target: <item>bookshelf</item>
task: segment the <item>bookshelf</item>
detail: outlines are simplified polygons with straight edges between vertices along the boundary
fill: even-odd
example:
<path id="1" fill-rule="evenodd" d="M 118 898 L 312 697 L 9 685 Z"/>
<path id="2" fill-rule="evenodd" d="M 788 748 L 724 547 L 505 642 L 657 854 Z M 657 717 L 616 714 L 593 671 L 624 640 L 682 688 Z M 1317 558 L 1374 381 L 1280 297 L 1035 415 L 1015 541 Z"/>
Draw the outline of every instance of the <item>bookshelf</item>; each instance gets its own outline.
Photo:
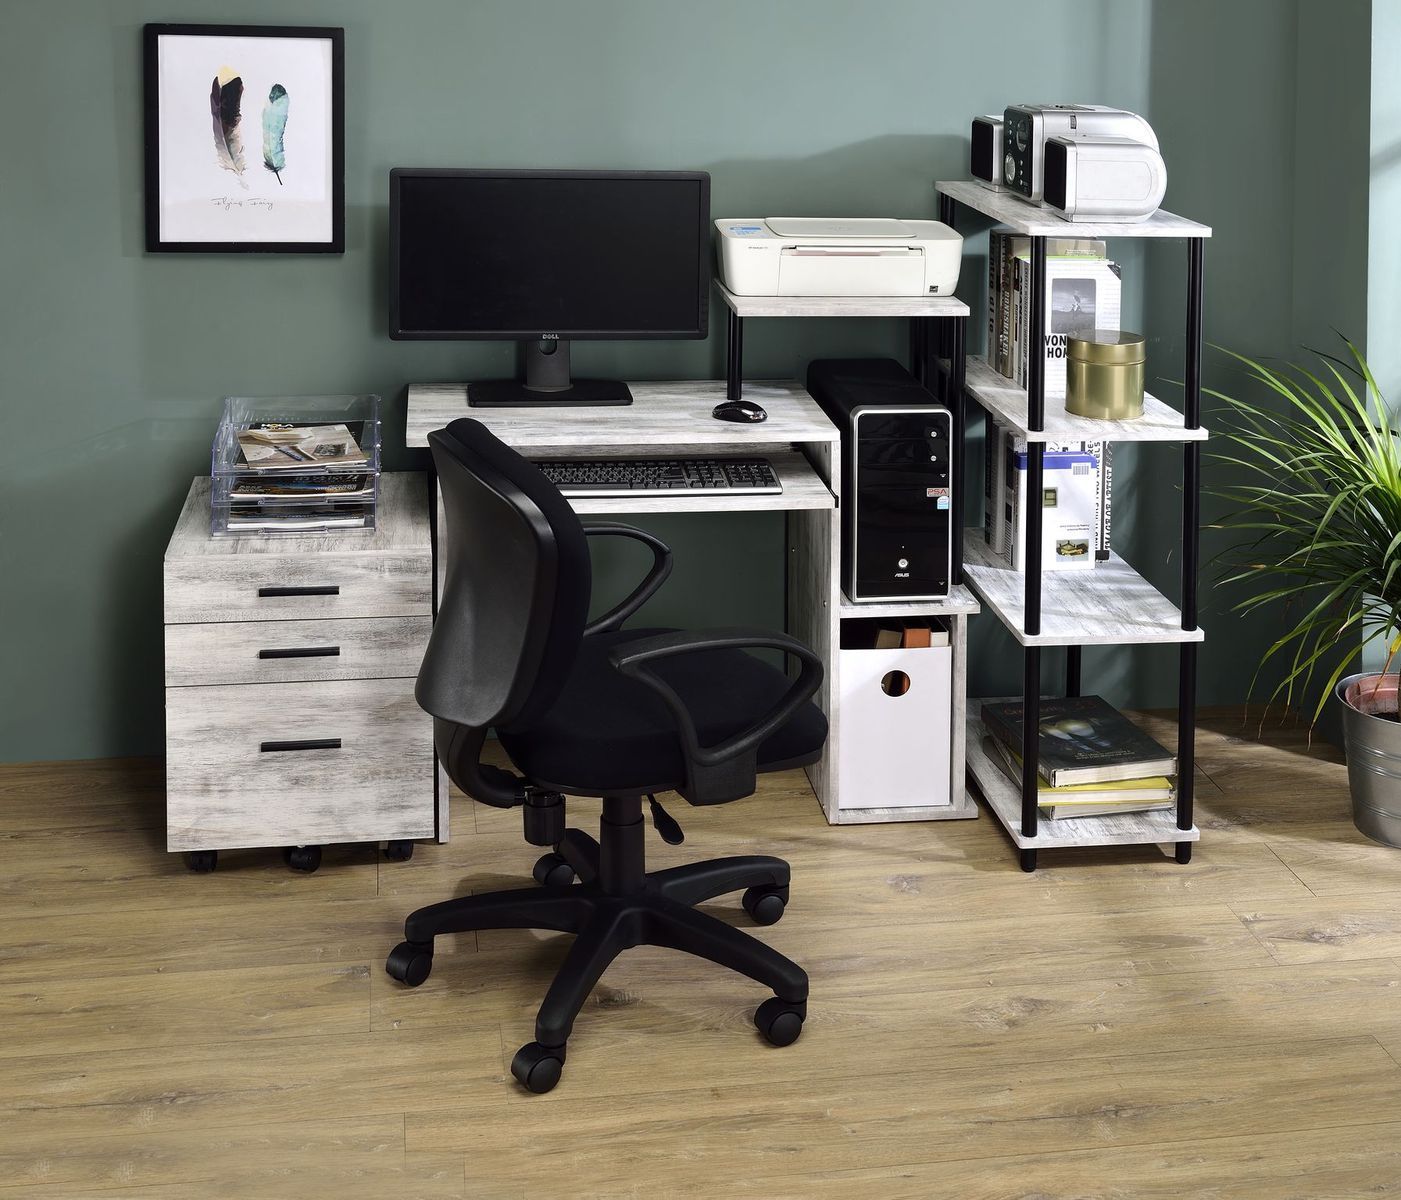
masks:
<path id="1" fill-rule="evenodd" d="M 1173 845 L 1176 862 L 1187 864 L 1199 834 L 1193 820 L 1197 657 L 1204 635 L 1197 622 L 1200 448 L 1208 433 L 1201 423 L 1202 280 L 1207 226 L 1162 210 L 1142 223 L 1068 222 L 1011 194 L 994 192 L 973 181 L 936 182 L 941 220 L 954 227 L 960 206 L 1031 240 L 1031 344 L 1041 344 L 1045 333 L 1046 239 L 1051 238 L 1181 238 L 1187 244 L 1187 289 L 1183 411 L 1147 396 L 1143 417 L 1130 421 L 1098 421 L 1074 416 L 1044 394 L 1044 357 L 1031 357 L 1026 388 L 1002 376 L 978 356 L 947 368 L 962 379 L 965 394 L 992 416 L 1020 430 L 1029 443 L 1027 486 L 1033 496 L 1041 491 L 1044 448 L 1047 441 L 1096 440 L 1178 444 L 1182 455 L 1181 578 L 1176 604 L 1117 555 L 1084 572 L 1043 571 L 1041 561 L 1041 509 L 1028 506 L 1026 571 L 1017 573 L 992 554 L 977 532 L 965 534 L 965 583 L 1011 631 L 1023 649 L 1023 771 L 1019 786 L 983 751 L 979 700 L 969 701 L 966 736 L 968 773 L 1017 848 L 1022 870 L 1035 871 L 1039 849 L 1143 844 Z M 1179 650 L 1177 809 L 1042 822 L 1038 806 L 1038 717 L 1043 688 L 1041 650 L 1048 645 L 1068 647 L 1064 695 L 1081 695 L 1081 648 L 1085 645 L 1178 644 Z"/>

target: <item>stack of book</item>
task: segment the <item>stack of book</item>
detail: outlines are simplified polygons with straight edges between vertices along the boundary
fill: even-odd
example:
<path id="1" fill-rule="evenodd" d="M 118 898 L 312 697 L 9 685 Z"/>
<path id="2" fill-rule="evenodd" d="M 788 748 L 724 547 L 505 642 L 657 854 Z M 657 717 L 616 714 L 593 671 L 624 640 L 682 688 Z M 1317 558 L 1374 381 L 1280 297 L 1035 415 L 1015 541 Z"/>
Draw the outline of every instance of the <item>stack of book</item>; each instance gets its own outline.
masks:
<path id="1" fill-rule="evenodd" d="M 1111 468 L 1109 441 L 1047 442 L 1044 462 L 1042 566 L 1048 569 L 1089 567 L 1110 557 Z M 1050 238 L 1047 245 L 1043 382 L 1048 414 L 1065 401 L 1068 338 L 1097 329 L 1117 330 L 1120 326 L 1121 285 L 1119 265 L 1109 260 L 1103 240 Z M 989 366 L 1025 387 L 1030 356 L 1030 239 L 995 229 L 989 236 L 987 359 Z M 985 443 L 985 539 L 994 553 L 1015 569 L 1024 570 L 1026 439 L 1015 428 L 990 420 Z"/>
<path id="2" fill-rule="evenodd" d="M 313 535 L 329 531 L 372 530 L 375 526 L 379 470 L 378 402 L 376 397 L 324 397 L 282 402 L 287 406 L 277 413 L 273 402 L 229 401 L 214 446 L 211 498 L 211 532 L 215 535 Z"/>
<path id="3" fill-rule="evenodd" d="M 1042 816 L 1052 820 L 1171 809 L 1175 804 L 1176 758 L 1099 696 L 1041 699 L 1038 744 L 1039 809 Z M 1024 705 L 1019 701 L 985 701 L 982 705 L 985 750 L 1019 788 L 1022 780 L 1022 736 Z"/>

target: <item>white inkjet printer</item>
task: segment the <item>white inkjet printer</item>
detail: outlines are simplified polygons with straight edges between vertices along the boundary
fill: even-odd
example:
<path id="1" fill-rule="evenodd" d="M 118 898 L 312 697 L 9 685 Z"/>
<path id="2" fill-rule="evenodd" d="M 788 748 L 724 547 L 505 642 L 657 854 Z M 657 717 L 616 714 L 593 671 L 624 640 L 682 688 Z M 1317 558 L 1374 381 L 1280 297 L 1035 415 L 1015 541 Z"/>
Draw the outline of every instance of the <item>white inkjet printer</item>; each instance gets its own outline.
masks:
<path id="1" fill-rule="evenodd" d="M 862 218 L 770 218 L 764 219 L 722 219 L 716 221 L 722 282 L 735 295 L 804 297 L 951 296 L 958 282 L 963 238 L 947 225 L 933 221 Z"/>

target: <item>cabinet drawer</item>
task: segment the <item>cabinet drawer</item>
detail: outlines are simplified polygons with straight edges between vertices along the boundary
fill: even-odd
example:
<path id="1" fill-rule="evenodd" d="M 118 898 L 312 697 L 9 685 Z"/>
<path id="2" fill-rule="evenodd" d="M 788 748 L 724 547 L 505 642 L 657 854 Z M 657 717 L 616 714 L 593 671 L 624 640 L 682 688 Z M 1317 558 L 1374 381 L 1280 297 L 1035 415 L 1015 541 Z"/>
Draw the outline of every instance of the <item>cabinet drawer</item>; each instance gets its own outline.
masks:
<path id="1" fill-rule="evenodd" d="M 233 554 L 165 560 L 165 622 L 178 623 L 431 615 L 432 583 L 430 558 L 425 554 L 363 554 L 309 555 Z"/>
<path id="2" fill-rule="evenodd" d="M 180 686 L 416 677 L 431 629 L 431 617 L 420 617 L 170 624 L 165 629 L 165 685 Z"/>
<path id="3" fill-rule="evenodd" d="M 167 842 L 169 850 L 207 849 L 426 838 L 435 834 L 432 721 L 414 702 L 412 678 L 168 688 L 166 692 Z"/>

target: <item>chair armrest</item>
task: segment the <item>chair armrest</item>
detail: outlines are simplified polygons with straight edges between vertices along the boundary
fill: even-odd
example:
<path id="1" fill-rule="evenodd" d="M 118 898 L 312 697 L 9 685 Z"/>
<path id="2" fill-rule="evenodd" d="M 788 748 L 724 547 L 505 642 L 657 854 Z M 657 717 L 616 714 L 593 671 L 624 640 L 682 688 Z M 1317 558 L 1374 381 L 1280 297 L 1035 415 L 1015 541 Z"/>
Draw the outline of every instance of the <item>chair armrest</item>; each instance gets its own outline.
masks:
<path id="1" fill-rule="evenodd" d="M 646 576 L 627 597 L 612 609 L 586 626 L 584 630 L 585 636 L 618 630 L 661 586 L 670 575 L 672 568 L 672 556 L 670 548 L 657 537 L 634 527 L 613 523 L 584 525 L 585 536 L 610 535 L 628 538 L 645 544 L 653 551 L 653 562 Z"/>
<path id="2" fill-rule="evenodd" d="M 687 785 L 679 791 L 690 803 L 700 805 L 726 802 L 752 794 L 756 783 L 758 747 L 784 725 L 815 694 L 823 679 L 823 662 L 807 645 L 783 633 L 744 629 L 723 629 L 708 631 L 666 633 L 636 640 L 617 647 L 610 654 L 610 662 L 617 671 L 650 687 L 663 699 L 676 721 L 686 762 Z M 710 747 L 701 746 L 693 718 L 676 692 L 649 667 L 657 660 L 699 651 L 752 648 L 776 649 L 800 660 L 800 673 L 779 701 L 750 727 Z"/>

